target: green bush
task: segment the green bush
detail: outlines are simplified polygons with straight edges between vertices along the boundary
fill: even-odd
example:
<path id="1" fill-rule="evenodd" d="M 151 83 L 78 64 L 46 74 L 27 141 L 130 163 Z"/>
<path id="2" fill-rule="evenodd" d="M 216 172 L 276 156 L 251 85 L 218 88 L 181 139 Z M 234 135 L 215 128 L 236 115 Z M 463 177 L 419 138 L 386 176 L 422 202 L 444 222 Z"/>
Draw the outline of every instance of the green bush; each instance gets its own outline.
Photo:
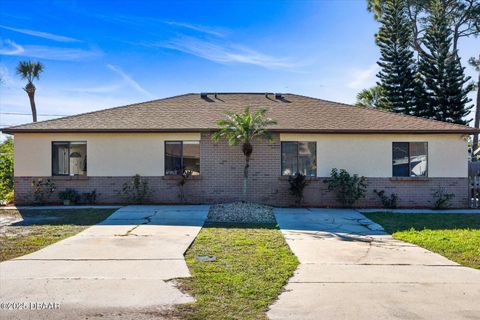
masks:
<path id="1" fill-rule="evenodd" d="M 14 202 L 14 191 L 12 190 L 10 191 L 5 195 L 3 200 L 6 205 L 11 204 Z"/>
<path id="2" fill-rule="evenodd" d="M 433 209 L 439 210 L 444 209 L 445 209 L 451 206 L 451 205 L 450 201 L 456 196 L 452 193 L 447 193 L 444 188 L 440 187 L 439 186 L 437 190 L 433 192 L 432 197 L 433 195 Z"/>
<path id="3" fill-rule="evenodd" d="M 391 194 L 390 197 L 386 196 L 384 190 L 379 190 L 381 191 L 374 190 L 374 193 L 376 193 L 380 199 L 384 208 L 390 209 L 394 209 L 398 207 L 397 206 L 398 195 L 394 193 Z"/>
<path id="4" fill-rule="evenodd" d="M 10 137 L 0 144 L 0 202 L 10 203 L 13 202 L 13 179 L 14 175 L 13 156 L 13 141 L 12 137 Z"/>
<path id="5" fill-rule="evenodd" d="M 84 199 L 83 201 L 88 204 L 95 204 L 97 200 L 97 197 L 99 194 L 98 195 L 95 188 L 94 190 L 90 192 L 86 192 L 82 194 L 83 199 Z"/>
<path id="6" fill-rule="evenodd" d="M 59 198 L 62 200 L 68 200 L 72 202 L 73 203 L 77 202 L 80 198 L 80 194 L 75 190 L 70 188 L 67 188 L 67 189 L 61 192 L 59 192 Z"/>
<path id="7" fill-rule="evenodd" d="M 294 196 L 295 198 L 295 205 L 300 206 L 304 197 L 303 195 L 304 189 L 309 183 L 306 179 L 306 176 L 300 173 L 298 173 L 293 175 L 289 176 L 288 181 L 290 185 L 289 190 L 290 190 L 290 194 Z"/>
<path id="8" fill-rule="evenodd" d="M 148 195 L 150 191 L 149 185 L 147 180 L 143 179 L 139 174 L 136 174 L 131 180 L 124 183 L 122 190 L 123 194 L 127 197 L 129 201 L 136 203 L 142 203 Z"/>
<path id="9" fill-rule="evenodd" d="M 361 198 L 365 197 L 366 189 L 367 185 L 366 182 L 366 178 L 362 176 L 360 178 L 357 174 L 351 175 L 344 169 L 339 169 L 333 168 L 329 179 L 323 181 L 328 184 L 328 191 L 335 191 L 337 196 L 337 200 L 345 207 L 352 207 L 355 202 Z"/>
<path id="10" fill-rule="evenodd" d="M 48 201 L 50 197 L 56 189 L 55 183 L 51 180 L 47 178 L 46 179 L 42 178 L 39 178 L 32 180 L 32 184 L 35 203 L 42 204 Z"/>

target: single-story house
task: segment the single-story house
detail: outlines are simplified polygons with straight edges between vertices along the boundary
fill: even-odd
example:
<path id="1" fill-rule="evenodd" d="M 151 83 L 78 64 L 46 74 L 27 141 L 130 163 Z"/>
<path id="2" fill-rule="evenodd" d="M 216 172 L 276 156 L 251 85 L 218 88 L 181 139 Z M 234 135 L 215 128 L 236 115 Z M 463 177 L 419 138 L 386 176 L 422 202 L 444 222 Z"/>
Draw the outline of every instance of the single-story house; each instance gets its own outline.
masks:
<path id="1" fill-rule="evenodd" d="M 470 127 L 409 116 L 368 108 L 364 108 L 293 94 L 253 93 L 191 93 L 172 97 L 51 120 L 10 127 L 2 131 L 14 135 L 15 183 L 15 201 L 17 205 L 33 203 L 32 179 L 49 178 L 56 184 L 56 191 L 72 188 L 81 193 L 96 190 L 99 203 L 125 203 L 122 185 L 137 173 L 147 180 L 151 191 L 146 200 L 153 203 L 178 203 L 180 199 L 179 175 L 185 167 L 195 173 L 184 187 L 185 201 L 191 203 L 212 203 L 242 199 L 242 179 L 244 160 L 240 147 L 230 147 L 225 141 L 213 142 L 210 135 L 217 129 L 216 121 L 225 117 L 225 111 L 242 112 L 247 107 L 253 109 L 266 108 L 268 117 L 278 121 L 272 128 L 273 143 L 261 140 L 255 142 L 251 161 L 248 200 L 280 206 L 292 205 L 293 199 L 288 190 L 288 175 L 299 172 L 310 176 L 310 184 L 305 190 L 305 206 L 338 206 L 335 195 L 328 191 L 324 181 L 333 167 L 367 177 L 368 189 L 367 196 L 356 204 L 362 207 L 380 207 L 381 202 L 373 190 L 385 190 L 387 194 L 396 193 L 401 207 L 432 207 L 433 191 L 439 188 L 456 196 L 451 201 L 453 207 L 468 207 L 468 162 L 467 137 L 477 131 Z M 57 192 L 49 199 L 59 202 Z"/>

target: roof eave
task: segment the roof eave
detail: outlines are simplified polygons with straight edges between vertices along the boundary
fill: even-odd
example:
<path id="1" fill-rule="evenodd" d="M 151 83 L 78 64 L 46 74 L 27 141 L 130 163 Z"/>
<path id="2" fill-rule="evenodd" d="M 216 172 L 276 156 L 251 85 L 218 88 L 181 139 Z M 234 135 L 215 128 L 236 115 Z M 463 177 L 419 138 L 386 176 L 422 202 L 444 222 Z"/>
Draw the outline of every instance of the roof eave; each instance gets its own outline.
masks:
<path id="1" fill-rule="evenodd" d="M 436 129 L 414 130 L 388 130 L 366 129 L 278 129 L 274 128 L 269 131 L 276 133 L 311 133 L 334 134 L 465 134 L 472 135 L 470 134 L 480 133 L 480 129 L 473 128 L 461 129 Z M 216 128 L 179 128 L 143 129 L 38 129 L 6 128 L 0 131 L 7 134 L 26 133 L 160 133 L 164 132 L 166 133 L 177 132 L 181 133 L 186 132 L 205 132 L 216 131 Z"/>

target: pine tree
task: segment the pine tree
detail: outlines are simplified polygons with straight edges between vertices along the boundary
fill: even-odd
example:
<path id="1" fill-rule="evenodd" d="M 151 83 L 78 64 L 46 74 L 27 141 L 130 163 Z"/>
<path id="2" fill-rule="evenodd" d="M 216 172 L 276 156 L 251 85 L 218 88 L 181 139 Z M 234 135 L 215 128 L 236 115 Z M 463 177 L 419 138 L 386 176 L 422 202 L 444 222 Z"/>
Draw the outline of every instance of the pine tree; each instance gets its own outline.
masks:
<path id="1" fill-rule="evenodd" d="M 452 49 L 452 32 L 450 28 L 446 10 L 447 6 L 447 0 L 433 0 L 431 6 L 431 13 L 428 19 L 427 28 L 423 42 L 425 49 L 425 53 L 420 55 L 419 70 L 426 89 L 426 112 L 424 116 L 437 120 L 461 124 L 468 124 L 465 118 L 469 113 L 472 106 L 466 106 L 471 100 L 467 95 L 471 87 L 466 85 L 470 78 L 465 76 L 464 69 L 461 64 L 460 59 L 456 51 Z"/>
<path id="2" fill-rule="evenodd" d="M 404 0 L 386 0 L 383 13 L 380 19 L 381 26 L 377 35 L 376 41 L 381 50 L 381 56 L 378 65 L 382 68 L 377 75 L 380 80 L 378 83 L 383 89 L 387 106 L 391 111 L 411 115 L 419 115 L 416 107 L 417 101 L 416 96 L 420 88 L 415 77 L 415 64 L 412 51 L 410 45 L 410 39 L 411 33 L 409 24 L 406 17 Z"/>

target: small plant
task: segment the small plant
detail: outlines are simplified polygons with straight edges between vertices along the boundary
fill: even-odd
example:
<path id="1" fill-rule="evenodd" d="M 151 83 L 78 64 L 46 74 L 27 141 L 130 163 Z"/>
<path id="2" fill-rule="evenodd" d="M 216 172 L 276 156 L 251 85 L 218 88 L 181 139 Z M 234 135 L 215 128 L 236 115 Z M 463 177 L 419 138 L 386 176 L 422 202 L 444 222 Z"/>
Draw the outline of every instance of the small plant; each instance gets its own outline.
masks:
<path id="1" fill-rule="evenodd" d="M 452 193 L 447 193 L 445 189 L 441 187 L 437 187 L 439 188 L 432 194 L 433 196 L 433 209 L 434 209 L 438 210 L 447 208 L 451 206 L 451 205 L 450 201 L 456 196 Z"/>
<path id="2" fill-rule="evenodd" d="M 37 203 L 43 203 L 48 200 L 53 193 L 56 189 L 55 183 L 51 180 L 47 178 L 39 178 L 32 180 L 32 182 L 34 201 Z"/>
<path id="3" fill-rule="evenodd" d="M 97 199 L 98 194 L 97 193 L 95 188 L 92 192 L 87 192 L 82 194 L 83 198 L 85 202 L 85 203 L 90 204 L 95 204 Z"/>
<path id="4" fill-rule="evenodd" d="M 143 179 L 139 174 L 135 174 L 130 181 L 124 183 L 122 189 L 123 194 L 126 195 L 129 200 L 135 203 L 139 203 L 143 202 L 148 195 L 150 190 L 147 180 Z"/>
<path id="5" fill-rule="evenodd" d="M 296 173 L 296 174 L 289 176 L 288 181 L 290 185 L 289 190 L 290 190 L 290 194 L 294 196 L 295 198 L 295 203 L 297 206 L 301 206 L 302 200 L 303 202 L 304 194 L 303 196 L 304 188 L 310 183 L 306 180 L 306 176 L 300 173 Z"/>
<path id="6" fill-rule="evenodd" d="M 71 203 L 75 203 L 80 199 L 80 195 L 76 190 L 69 188 L 66 189 L 66 190 L 59 192 L 59 198 L 64 201 L 64 205 L 70 205 Z"/>
<path id="7" fill-rule="evenodd" d="M 344 169 L 339 169 L 333 168 L 331 172 L 331 177 L 323 182 L 328 184 L 328 190 L 337 192 L 337 200 L 345 207 L 352 207 L 355 202 L 361 198 L 365 197 L 366 189 L 367 185 L 366 182 L 366 178 L 362 176 L 360 178 L 357 174 L 351 175 Z"/>
<path id="8" fill-rule="evenodd" d="M 184 187 L 187 182 L 192 175 L 192 170 L 186 169 L 184 169 L 181 176 L 182 177 L 179 183 L 180 189 L 180 198 L 182 202 L 185 202 L 185 198 Z"/>
<path id="9" fill-rule="evenodd" d="M 384 208 L 392 209 L 396 209 L 397 207 L 397 205 L 398 195 L 394 193 L 391 194 L 390 197 L 386 196 L 384 190 L 379 190 L 381 191 L 374 190 L 374 192 L 380 199 Z"/>
<path id="10" fill-rule="evenodd" d="M 8 204 L 12 204 L 14 201 L 14 191 L 12 190 L 8 192 L 4 195 L 3 204 L 8 205 Z"/>

